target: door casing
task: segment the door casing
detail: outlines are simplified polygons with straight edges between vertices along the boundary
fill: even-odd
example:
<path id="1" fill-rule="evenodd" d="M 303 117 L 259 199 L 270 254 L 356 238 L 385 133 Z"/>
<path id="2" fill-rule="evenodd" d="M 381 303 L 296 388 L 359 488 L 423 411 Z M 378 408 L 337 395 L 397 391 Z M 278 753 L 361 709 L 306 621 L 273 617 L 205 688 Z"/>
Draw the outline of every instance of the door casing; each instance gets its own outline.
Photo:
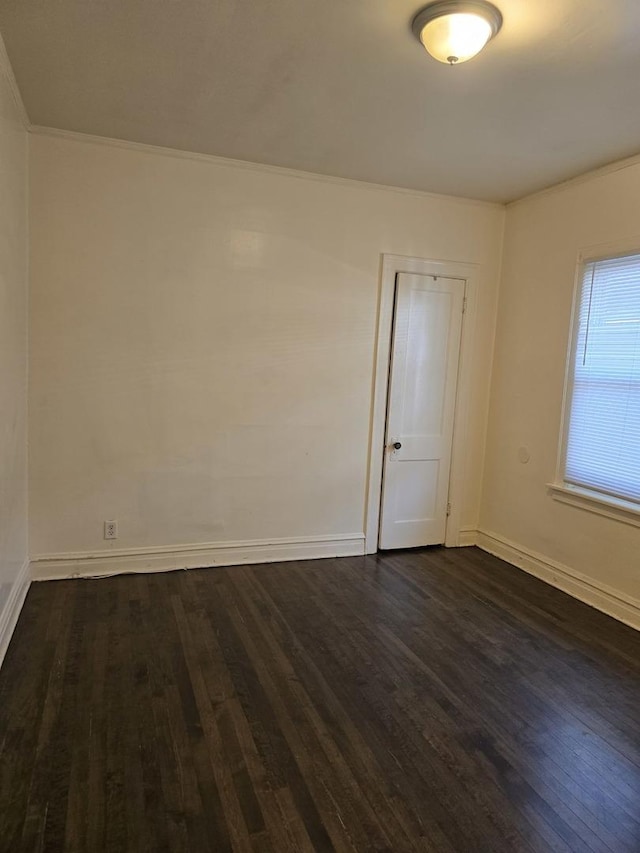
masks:
<path id="1" fill-rule="evenodd" d="M 479 265 L 445 260 L 432 260 L 388 254 L 383 254 L 381 261 L 381 267 L 373 399 L 369 454 L 369 469 L 365 525 L 365 553 L 375 553 L 378 549 L 383 463 L 392 336 L 393 314 L 397 273 L 407 273 L 465 279 L 465 312 L 463 317 L 453 433 L 449 491 L 450 512 L 447 521 L 445 545 L 452 548 L 464 543 L 464 533 L 461 529 L 461 506 L 466 470 L 466 451 L 469 433 L 468 418 L 468 406 L 472 384 L 471 373 Z"/>

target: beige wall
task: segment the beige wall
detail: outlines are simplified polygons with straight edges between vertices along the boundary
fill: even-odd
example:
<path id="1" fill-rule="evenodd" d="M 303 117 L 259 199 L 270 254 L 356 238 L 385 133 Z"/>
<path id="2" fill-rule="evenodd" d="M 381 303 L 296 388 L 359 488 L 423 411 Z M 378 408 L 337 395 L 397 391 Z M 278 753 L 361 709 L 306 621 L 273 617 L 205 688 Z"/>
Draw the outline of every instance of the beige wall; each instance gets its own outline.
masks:
<path id="1" fill-rule="evenodd" d="M 118 549 L 278 538 L 359 534 L 363 532 L 380 253 L 481 263 L 470 422 L 472 435 L 462 524 L 477 527 L 503 213 L 497 206 L 303 177 L 66 138 L 31 136 L 31 271 L 32 275 L 30 481 L 32 555 L 105 551 L 102 520 L 119 520 Z"/>
<path id="2" fill-rule="evenodd" d="M 4 651 L 7 625 L 12 618 L 15 602 L 22 592 L 17 588 L 27 557 L 26 425 L 27 330 L 27 135 L 9 81 L 11 73 L 0 41 L 0 659 Z"/>
<path id="3" fill-rule="evenodd" d="M 508 208 L 493 378 L 481 522 L 481 529 L 558 564 L 640 602 L 640 528 L 556 502 L 547 492 L 546 484 L 554 480 L 560 430 L 561 410 L 577 254 L 581 248 L 618 241 L 634 240 L 640 249 L 640 164 L 610 172 L 522 201 Z M 528 447 L 531 459 L 526 465 L 518 461 L 518 447 Z"/>
<path id="4" fill-rule="evenodd" d="M 640 529 L 553 501 L 545 485 L 554 480 L 576 258 L 580 248 L 640 238 L 640 165 L 607 171 L 508 207 L 499 311 L 496 284 L 501 255 L 503 211 L 498 207 L 320 179 L 71 138 L 31 136 L 32 191 L 31 504 L 32 555 L 90 553 L 257 540 L 349 536 L 363 531 L 375 332 L 381 252 L 481 264 L 463 525 L 484 532 L 483 547 L 504 543 L 503 556 L 525 565 L 530 558 L 552 568 L 543 576 L 555 583 L 563 567 L 582 581 L 562 585 L 582 596 L 587 584 L 638 601 Z M 19 363 L 25 327 L 17 321 L 3 337 L 3 390 L 20 406 Z M 18 428 L 2 447 L 19 473 L 25 456 Z M 12 577 L 24 554 L 24 545 L 4 547 L 3 577 Z M 24 491 L 13 473 L 21 522 L 12 526 L 14 542 L 24 543 Z M 498 316 L 486 456 L 484 440 L 495 312 Z M 108 544 L 102 537 L 103 519 L 118 519 L 120 539 Z M 3 214 L 22 204 L 15 170 Z M 21 132 L 3 134 L 3 148 L 19 159 Z M 24 284 L 24 269 L 16 260 L 12 299 Z M 526 465 L 517 458 L 521 446 L 531 455 Z"/>

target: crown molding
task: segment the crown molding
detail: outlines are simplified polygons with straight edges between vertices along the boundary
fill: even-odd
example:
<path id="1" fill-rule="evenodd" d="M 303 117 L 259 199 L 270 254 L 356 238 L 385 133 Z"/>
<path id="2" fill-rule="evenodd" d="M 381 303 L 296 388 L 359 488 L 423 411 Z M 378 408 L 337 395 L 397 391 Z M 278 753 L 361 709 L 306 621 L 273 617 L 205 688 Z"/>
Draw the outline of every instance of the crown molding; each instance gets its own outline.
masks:
<path id="1" fill-rule="evenodd" d="M 0 71 L 7 81 L 11 93 L 17 109 L 21 121 L 25 129 L 29 131 L 31 126 L 27 112 L 11 65 L 1 33 L 0 34 Z"/>
<path id="2" fill-rule="evenodd" d="M 331 184 L 355 189 L 390 192 L 423 199 L 428 199 L 501 210 L 505 208 L 502 203 L 437 193 L 322 174 L 293 169 L 285 167 L 229 158 L 217 155 L 195 152 L 120 139 L 37 125 L 29 125 L 30 134 L 70 140 L 87 144 L 96 144 L 160 156 L 191 160 L 216 166 L 233 168 Z"/>
<path id="3" fill-rule="evenodd" d="M 578 175 L 506 203 L 505 206 L 509 209 L 516 207 L 549 195 L 555 194 L 598 178 L 636 166 L 640 165 L 640 153 L 600 166 Z"/>
<path id="4" fill-rule="evenodd" d="M 509 201 L 496 202 L 377 183 L 293 169 L 286 167 L 235 159 L 217 155 L 196 152 L 63 129 L 31 124 L 26 113 L 6 52 L 2 55 L 4 47 L 0 36 L 0 68 L 4 68 L 8 79 L 26 128 L 32 134 L 118 148 L 157 155 L 197 161 L 222 166 L 355 188 L 389 192 L 425 199 L 430 199 L 494 209 L 511 209 L 538 199 L 590 181 L 640 164 L 640 153 L 604 165 Z"/>

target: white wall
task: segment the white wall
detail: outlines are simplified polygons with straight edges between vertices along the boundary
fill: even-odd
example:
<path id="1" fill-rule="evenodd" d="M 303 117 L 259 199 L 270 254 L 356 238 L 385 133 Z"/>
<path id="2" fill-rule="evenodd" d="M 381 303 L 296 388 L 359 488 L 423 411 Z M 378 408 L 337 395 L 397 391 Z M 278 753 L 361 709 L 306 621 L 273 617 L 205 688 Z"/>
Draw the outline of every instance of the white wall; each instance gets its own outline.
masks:
<path id="1" fill-rule="evenodd" d="M 5 651 L 20 601 L 26 589 L 27 533 L 26 443 L 27 311 L 27 136 L 20 109 L 14 97 L 11 81 L 11 70 L 0 38 L 0 662 Z"/>
<path id="2" fill-rule="evenodd" d="M 30 495 L 32 555 L 295 537 L 339 536 L 363 532 L 376 319 L 381 252 L 481 264 L 474 361 L 475 371 L 463 526 L 477 527 L 499 260 L 504 211 L 497 206 L 319 179 L 72 138 L 31 135 L 31 340 Z M 119 540 L 105 543 L 102 522 L 118 519 Z"/>
<path id="3" fill-rule="evenodd" d="M 614 592 L 609 604 L 610 612 L 617 592 L 640 604 L 640 529 L 554 501 L 545 486 L 554 480 L 560 430 L 561 409 L 577 255 L 580 249 L 600 244 L 635 239 L 640 249 L 640 163 L 616 171 L 610 170 L 508 207 L 496 343 L 481 522 L 481 529 L 507 542 L 583 577 L 581 586 L 571 590 L 589 595 L 589 583 Z M 518 447 L 527 447 L 532 455 L 527 465 L 518 461 Z"/>

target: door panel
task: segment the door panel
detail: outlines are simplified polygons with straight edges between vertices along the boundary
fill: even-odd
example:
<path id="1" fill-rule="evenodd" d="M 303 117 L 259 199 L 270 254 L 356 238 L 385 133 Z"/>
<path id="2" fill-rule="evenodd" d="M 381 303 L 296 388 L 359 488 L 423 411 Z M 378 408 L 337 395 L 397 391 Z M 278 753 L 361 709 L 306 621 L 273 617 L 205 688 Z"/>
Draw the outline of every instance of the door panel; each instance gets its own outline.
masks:
<path id="1" fill-rule="evenodd" d="M 444 543 L 455 402 L 465 284 L 463 280 L 398 273 L 390 376 L 382 494 L 380 548 L 402 548 Z M 393 448 L 394 442 L 402 445 L 397 449 Z"/>

